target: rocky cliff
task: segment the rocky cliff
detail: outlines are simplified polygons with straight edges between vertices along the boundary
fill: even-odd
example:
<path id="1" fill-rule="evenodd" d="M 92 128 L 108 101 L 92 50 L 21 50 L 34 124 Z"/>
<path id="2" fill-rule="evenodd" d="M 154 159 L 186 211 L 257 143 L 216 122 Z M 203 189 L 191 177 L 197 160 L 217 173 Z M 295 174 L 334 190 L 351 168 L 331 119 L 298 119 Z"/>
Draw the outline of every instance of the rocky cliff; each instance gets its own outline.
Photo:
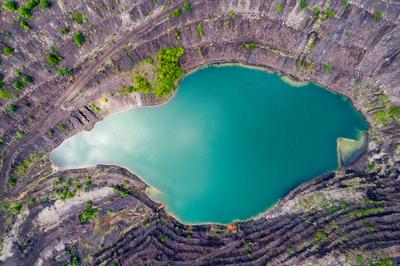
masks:
<path id="1" fill-rule="evenodd" d="M 400 144 L 399 132 L 400 76 L 400 29 L 399 24 L 400 4 L 395 1 L 281 1 L 243 0 L 208 1 L 80 0 L 52 1 L 50 6 L 39 4 L 26 13 L 28 2 L 18 1 L 19 10 L 13 13 L 3 0 L 0 20 L 1 76 L 0 144 L 2 163 L 0 182 L 3 210 L 0 220 L 3 226 L 0 230 L 2 241 L 0 259 L 7 264 L 46 264 L 79 261 L 84 264 L 177 264 L 326 264 L 335 263 L 366 264 L 381 260 L 391 263 L 399 256 L 398 187 Z M 140 71 L 152 75 L 151 60 L 162 47 L 185 47 L 185 53 L 180 62 L 182 69 L 188 72 L 210 63 L 238 63 L 260 67 L 285 74 L 295 80 L 311 81 L 348 96 L 371 123 L 368 151 L 354 167 L 322 177 L 297 188 L 270 211 L 253 220 L 225 227 L 216 225 L 192 226 L 182 225 L 170 217 L 144 194 L 145 185 L 133 175 L 117 167 L 100 167 L 78 171 L 52 172 L 47 153 L 69 136 L 90 128 L 109 113 L 135 106 L 156 104 L 163 100 L 153 96 L 146 96 L 139 92 L 123 93 L 126 87 L 134 86 L 131 77 Z M 99 216 L 92 222 L 80 221 L 81 213 L 98 208 Z M 96 207 L 83 205 L 89 198 Z M 50 220 L 54 210 L 60 218 Z"/>

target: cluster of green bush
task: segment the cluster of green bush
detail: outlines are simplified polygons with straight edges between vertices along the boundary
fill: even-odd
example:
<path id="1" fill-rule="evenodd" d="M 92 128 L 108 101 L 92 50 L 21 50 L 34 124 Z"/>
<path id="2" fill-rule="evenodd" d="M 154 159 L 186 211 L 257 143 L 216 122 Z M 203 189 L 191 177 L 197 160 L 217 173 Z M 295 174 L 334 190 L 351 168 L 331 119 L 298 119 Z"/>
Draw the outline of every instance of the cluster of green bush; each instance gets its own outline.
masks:
<path id="1" fill-rule="evenodd" d="M 52 66 L 57 66 L 64 58 L 58 51 L 57 49 L 53 48 L 51 48 L 51 52 L 47 57 L 47 62 Z"/>
<path id="2" fill-rule="evenodd" d="M 151 92 L 152 90 L 151 86 L 148 80 L 145 76 L 139 75 L 133 78 L 134 85 L 134 89 L 138 91 L 142 91 L 145 94 L 147 94 Z"/>
<path id="3" fill-rule="evenodd" d="M 73 18 L 76 23 L 79 24 L 83 24 L 87 22 L 88 21 L 86 15 L 82 12 L 77 12 L 75 13 Z"/>
<path id="4" fill-rule="evenodd" d="M 252 50 L 257 48 L 257 44 L 255 43 L 245 43 L 240 45 L 241 47 L 246 49 L 250 49 Z"/>
<path id="5" fill-rule="evenodd" d="M 169 16 L 170 18 L 179 17 L 182 13 L 183 12 L 191 12 L 192 10 L 192 6 L 190 2 L 185 2 L 182 9 L 180 8 L 175 9 Z"/>
<path id="6" fill-rule="evenodd" d="M 57 74 L 61 76 L 70 75 L 73 73 L 73 68 L 69 67 L 63 67 L 65 68 L 60 68 L 57 72 Z"/>
<path id="7" fill-rule="evenodd" d="M 159 51 L 157 55 L 158 65 L 156 69 L 156 73 L 157 85 L 154 89 L 156 96 L 160 98 L 169 94 L 174 90 L 177 81 L 182 77 L 184 73 L 180 66 L 179 61 L 183 55 L 185 51 L 183 47 L 177 47 L 175 48 L 164 48 Z"/>
<path id="8" fill-rule="evenodd" d="M 3 75 L 0 74 L 0 99 L 6 100 L 7 101 L 13 98 L 15 98 L 14 97 L 13 93 L 8 90 L 4 88 L 6 84 L 3 78 Z"/>
<path id="9" fill-rule="evenodd" d="M 19 70 L 15 75 L 17 79 L 17 80 L 12 83 L 12 86 L 17 90 L 22 90 L 27 85 L 31 83 L 33 83 L 33 78 L 27 75 L 22 74 Z"/>
<path id="10" fill-rule="evenodd" d="M 383 110 L 379 112 L 374 115 L 375 120 L 378 124 L 383 125 L 385 126 L 389 124 L 390 121 L 395 121 L 400 124 L 400 106 L 390 106 L 385 110 Z"/>
<path id="11" fill-rule="evenodd" d="M 95 207 L 93 207 L 93 202 L 91 201 L 86 201 L 85 204 L 86 208 L 87 207 L 80 216 L 80 222 L 83 223 L 87 221 L 97 214 L 97 213 L 99 209 Z"/>
<path id="12" fill-rule="evenodd" d="M 14 49 L 10 47 L 4 47 L 2 51 L 2 53 L 4 56 L 8 56 L 12 54 L 14 51 Z"/>
<path id="13" fill-rule="evenodd" d="M 79 31 L 75 32 L 73 36 L 73 40 L 76 46 L 80 48 L 84 43 L 85 41 L 85 37 L 82 31 Z"/>
<path id="14" fill-rule="evenodd" d="M 49 0 L 28 0 L 28 1 L 24 3 L 21 7 L 18 8 L 18 12 L 20 16 L 26 19 L 32 19 L 33 15 L 33 10 L 36 6 L 40 5 L 43 8 L 47 8 L 51 7 L 51 1 Z"/>
<path id="15" fill-rule="evenodd" d="M 197 30 L 200 38 L 201 40 L 204 36 L 204 33 L 202 24 L 200 21 L 197 26 Z"/>
<path id="16" fill-rule="evenodd" d="M 21 211 L 22 207 L 22 204 L 18 202 L 14 202 L 10 203 L 7 201 L 3 201 L 1 205 L 2 206 L 1 208 L 3 212 L 7 213 L 11 211 L 13 214 L 17 214 Z"/>

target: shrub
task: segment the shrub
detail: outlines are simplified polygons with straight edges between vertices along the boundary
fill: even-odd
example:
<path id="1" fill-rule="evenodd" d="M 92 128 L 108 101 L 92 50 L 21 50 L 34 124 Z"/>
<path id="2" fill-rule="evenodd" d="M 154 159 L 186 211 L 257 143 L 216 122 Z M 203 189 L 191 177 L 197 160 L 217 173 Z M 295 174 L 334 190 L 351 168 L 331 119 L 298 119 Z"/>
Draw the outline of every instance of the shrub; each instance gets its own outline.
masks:
<path id="1" fill-rule="evenodd" d="M 87 221 L 91 218 L 97 214 L 98 210 L 99 209 L 95 208 L 90 207 L 86 209 L 85 209 L 81 215 L 80 218 L 80 222 L 83 223 Z"/>
<path id="2" fill-rule="evenodd" d="M 16 90 L 22 90 L 24 87 L 24 83 L 21 81 L 20 80 L 13 82 L 12 85 Z"/>
<path id="3" fill-rule="evenodd" d="M 4 89 L 0 89 L 0 99 L 7 100 L 9 100 L 13 98 L 13 94 L 9 91 Z"/>
<path id="4" fill-rule="evenodd" d="M 246 44 L 241 44 L 242 49 L 243 48 L 250 49 L 255 49 L 257 48 L 257 44 L 255 43 L 244 43 Z"/>
<path id="5" fill-rule="evenodd" d="M 131 86 L 123 86 L 122 88 L 121 86 L 120 93 L 123 95 L 129 95 L 131 93 L 135 92 L 135 89 Z"/>
<path id="6" fill-rule="evenodd" d="M 174 10 L 170 15 L 171 18 L 175 17 L 179 17 L 182 13 L 182 10 L 179 8 L 178 8 Z"/>
<path id="7" fill-rule="evenodd" d="M 21 211 L 22 207 L 22 204 L 20 203 L 13 203 L 11 207 L 12 212 L 16 214 L 17 214 Z"/>
<path id="8" fill-rule="evenodd" d="M 17 139 L 23 138 L 26 134 L 25 132 L 21 130 L 17 130 L 16 133 L 16 135 L 15 135 Z"/>
<path id="9" fill-rule="evenodd" d="M 318 7 L 313 7 L 311 10 L 311 11 L 314 16 L 318 16 L 320 13 L 320 8 Z"/>
<path id="10" fill-rule="evenodd" d="M 10 47 L 4 47 L 2 52 L 4 56 L 7 56 L 13 53 L 14 51 L 14 49 Z"/>
<path id="11" fill-rule="evenodd" d="M 52 49 L 52 53 L 50 53 L 47 57 L 47 62 L 52 66 L 56 66 L 60 63 L 59 62 L 63 60 L 63 55 L 62 57 L 56 49 Z"/>
<path id="12" fill-rule="evenodd" d="M 300 0 L 299 5 L 301 9 L 305 9 L 308 5 L 307 0 Z"/>
<path id="13" fill-rule="evenodd" d="M 73 68 L 69 67 L 64 67 L 66 68 L 62 68 L 57 71 L 58 75 L 62 76 L 69 75 L 73 73 Z"/>
<path id="14" fill-rule="evenodd" d="M 328 238 L 325 232 L 321 231 L 319 231 L 315 233 L 314 237 L 314 241 L 318 242 L 320 241 L 327 240 Z"/>
<path id="15" fill-rule="evenodd" d="M 63 131 L 64 132 L 68 130 L 69 128 L 69 127 L 66 123 L 62 123 L 57 126 L 59 130 Z"/>
<path id="16" fill-rule="evenodd" d="M 147 94 L 151 92 L 151 86 L 146 77 L 142 76 L 137 76 L 133 78 L 135 89 L 135 90 L 140 91 L 141 91 L 145 94 Z"/>
<path id="17" fill-rule="evenodd" d="M 350 6 L 350 4 L 348 0 L 343 0 L 342 5 L 343 9 L 345 9 L 345 10 L 349 8 Z"/>
<path id="18" fill-rule="evenodd" d="M 77 47 L 81 47 L 84 43 L 85 42 L 85 38 L 84 34 L 80 31 L 76 31 L 78 32 L 75 32 L 73 36 L 73 40 Z"/>
<path id="19" fill-rule="evenodd" d="M 85 14 L 81 12 L 76 12 L 74 15 L 74 21 L 79 24 L 83 24 L 87 22 L 87 18 Z"/>
<path id="20" fill-rule="evenodd" d="M 324 65 L 323 70 L 324 73 L 329 73 L 333 72 L 333 66 L 329 64 L 325 64 L 327 65 Z"/>
<path id="21" fill-rule="evenodd" d="M 276 12 L 279 14 L 283 13 L 283 8 L 279 3 L 275 8 Z"/>
<path id="22" fill-rule="evenodd" d="M 25 84 L 33 83 L 33 78 L 29 76 L 25 75 L 24 74 L 21 78 L 21 81 Z"/>
<path id="23" fill-rule="evenodd" d="M 326 10 L 326 17 L 329 18 L 336 16 L 335 15 L 335 11 L 333 9 L 329 8 Z"/>
<path id="24" fill-rule="evenodd" d="M 63 27 L 60 31 L 61 34 L 63 35 L 67 35 L 70 31 L 71 30 L 67 27 Z"/>
<path id="25" fill-rule="evenodd" d="M 5 144 L 5 140 L 2 138 L 0 138 L 0 146 Z"/>
<path id="26" fill-rule="evenodd" d="M 19 14 L 26 19 L 31 19 L 32 17 L 32 12 L 35 7 L 39 4 L 39 0 L 30 0 L 28 1 L 18 9 Z"/>
<path id="27" fill-rule="evenodd" d="M 20 25 L 25 31 L 29 31 L 30 30 L 30 26 L 24 21 L 22 20 L 20 21 Z"/>
<path id="28" fill-rule="evenodd" d="M 192 6 L 190 2 L 185 2 L 183 6 L 183 11 L 186 12 L 191 12 L 192 10 Z"/>
<path id="29" fill-rule="evenodd" d="M 16 185 L 17 181 L 18 180 L 14 177 L 12 177 L 8 179 L 7 182 L 7 187 L 10 188 L 14 187 Z"/>
<path id="30" fill-rule="evenodd" d="M 383 17 L 383 12 L 379 10 L 377 11 L 373 14 L 373 19 L 376 21 L 378 21 L 382 19 Z"/>
<path id="31" fill-rule="evenodd" d="M 168 240 L 168 236 L 164 235 L 163 234 L 160 238 L 160 242 L 163 243 L 167 242 Z"/>
<path id="32" fill-rule="evenodd" d="M 202 24 L 200 21 L 197 26 L 197 30 L 200 38 L 201 40 L 204 36 L 204 32 L 203 29 Z"/>
<path id="33" fill-rule="evenodd" d="M 7 9 L 13 12 L 16 12 L 18 9 L 18 3 L 16 1 L 12 0 L 7 0 L 9 1 L 4 2 L 3 6 Z"/>
<path id="34" fill-rule="evenodd" d="M 18 106 L 13 104 L 9 104 L 7 107 L 8 112 L 12 113 L 16 113 L 18 109 Z"/>
<path id="35" fill-rule="evenodd" d="M 169 94 L 175 87 L 176 81 L 182 77 L 184 71 L 180 68 L 179 61 L 183 55 L 185 51 L 183 47 L 178 47 L 176 48 L 167 48 L 161 49 L 157 55 L 157 59 L 159 60 L 159 64 L 157 68 L 156 67 L 157 86 L 155 89 L 155 93 L 157 97 L 161 97 Z"/>
<path id="36" fill-rule="evenodd" d="M 43 8 L 50 8 L 52 4 L 53 3 L 49 0 L 40 0 L 40 6 Z"/>
<path id="37" fill-rule="evenodd" d="M 234 11 L 232 10 L 230 11 L 229 12 L 229 16 L 230 18 L 234 18 L 236 15 Z"/>

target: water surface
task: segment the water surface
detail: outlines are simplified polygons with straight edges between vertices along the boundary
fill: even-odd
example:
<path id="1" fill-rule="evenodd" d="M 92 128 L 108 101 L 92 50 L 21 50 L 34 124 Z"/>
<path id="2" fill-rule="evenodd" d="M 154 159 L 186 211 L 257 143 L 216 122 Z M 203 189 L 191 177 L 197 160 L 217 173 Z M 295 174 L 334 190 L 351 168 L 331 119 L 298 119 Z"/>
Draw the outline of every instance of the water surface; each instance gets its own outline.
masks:
<path id="1" fill-rule="evenodd" d="M 367 129 L 367 123 L 346 98 L 312 84 L 301 87 L 293 87 L 283 81 L 279 76 L 258 70 L 235 66 L 202 68 L 184 78 L 175 97 L 162 106 L 135 109 L 112 115 L 97 124 L 92 131 L 80 133 L 67 140 L 52 152 L 52 161 L 62 169 L 78 168 L 104 164 L 111 164 L 123 166 L 138 174 L 158 192 L 154 197 L 165 204 L 168 211 L 184 222 L 190 223 L 209 222 L 227 223 L 237 220 L 247 219 L 269 208 L 293 188 L 301 183 L 338 167 L 336 140 L 340 137 L 352 139 L 356 138 L 359 132 Z"/>

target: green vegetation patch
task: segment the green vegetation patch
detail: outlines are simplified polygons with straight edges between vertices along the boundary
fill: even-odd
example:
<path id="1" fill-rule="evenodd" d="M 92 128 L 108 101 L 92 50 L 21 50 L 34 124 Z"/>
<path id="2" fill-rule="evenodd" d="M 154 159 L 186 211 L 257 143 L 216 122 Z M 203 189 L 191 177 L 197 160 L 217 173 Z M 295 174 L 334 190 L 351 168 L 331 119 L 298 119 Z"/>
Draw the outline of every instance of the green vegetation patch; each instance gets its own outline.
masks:
<path id="1" fill-rule="evenodd" d="M 68 124 L 64 123 L 61 123 L 57 126 L 60 131 L 66 132 L 69 128 Z"/>
<path id="2" fill-rule="evenodd" d="M 179 60 L 183 55 L 185 51 L 183 47 L 178 47 L 176 48 L 165 48 L 161 49 L 157 55 L 158 65 L 156 69 L 156 86 L 154 89 L 156 96 L 160 98 L 165 96 L 171 93 L 174 89 L 177 81 L 183 76 L 184 72 L 180 67 Z"/>
<path id="3" fill-rule="evenodd" d="M 182 9 L 178 8 L 176 9 L 170 14 L 170 18 L 179 17 L 182 13 Z"/>
<path id="4" fill-rule="evenodd" d="M 13 54 L 14 50 L 13 48 L 9 47 L 4 47 L 2 51 L 2 53 L 4 56 L 8 56 L 12 54 Z"/>
<path id="5" fill-rule="evenodd" d="M 80 222 L 82 223 L 86 222 L 91 219 L 91 218 L 97 214 L 98 210 L 98 208 L 92 206 L 93 203 L 90 200 L 89 202 L 85 202 L 85 206 L 89 206 L 90 207 L 86 208 L 80 216 Z"/>
<path id="6" fill-rule="evenodd" d="M 133 78 L 134 85 L 135 90 L 140 91 L 141 91 L 145 94 L 147 94 L 151 92 L 152 90 L 151 86 L 149 82 L 146 77 L 140 75 Z"/>
<path id="7" fill-rule="evenodd" d="M 73 68 L 69 67 L 64 67 L 66 68 L 62 68 L 57 71 L 57 74 L 61 76 L 70 75 L 73 73 Z"/>
<path id="8" fill-rule="evenodd" d="M 183 11 L 186 12 L 191 12 L 192 10 L 192 4 L 189 2 L 185 2 L 183 6 Z"/>
<path id="9" fill-rule="evenodd" d="M 30 27 L 25 21 L 21 20 L 20 22 L 20 26 L 26 31 L 29 31 L 31 28 Z"/>
<path id="10" fill-rule="evenodd" d="M 82 12 L 76 12 L 73 17 L 73 20 L 78 24 L 83 24 L 87 22 L 88 21 L 86 15 Z"/>
<path id="11" fill-rule="evenodd" d="M 17 12 L 19 6 L 17 2 L 13 0 L 8 0 L 3 3 L 3 7 L 7 9 L 12 12 Z"/>
<path id="12" fill-rule="evenodd" d="M 18 10 L 19 15 L 26 19 L 32 19 L 33 15 L 33 10 L 35 7 L 39 5 L 39 0 L 29 0 L 21 6 Z"/>
<path id="13" fill-rule="evenodd" d="M 307 8 L 308 4 L 307 0 L 300 0 L 299 5 L 300 8 L 303 9 Z"/>
<path id="14" fill-rule="evenodd" d="M 200 21 L 197 26 L 197 31 L 199 35 L 199 36 L 201 40 L 204 36 L 204 33 L 202 24 Z"/>
<path id="15" fill-rule="evenodd" d="M 51 0 L 40 0 L 40 5 L 41 7 L 46 9 L 51 7 L 52 3 Z"/>
<path id="16" fill-rule="evenodd" d="M 383 17 L 383 12 L 379 10 L 377 11 L 373 14 L 373 19 L 376 21 L 378 21 L 382 19 Z"/>
<path id="17" fill-rule="evenodd" d="M 73 36 L 73 40 L 76 46 L 80 48 L 84 44 L 85 40 L 85 37 L 82 31 L 79 31 L 75 32 Z"/>
<path id="18" fill-rule="evenodd" d="M 60 63 L 59 62 L 63 60 L 65 58 L 54 48 L 52 48 L 52 52 L 46 58 L 48 63 L 52 66 L 56 66 Z"/>
<path id="19" fill-rule="evenodd" d="M 10 99 L 14 98 L 14 97 L 13 93 L 5 89 L 0 89 L 0 99 L 6 100 L 10 100 Z"/>
<path id="20" fill-rule="evenodd" d="M 246 43 L 239 45 L 243 48 L 253 50 L 257 48 L 257 44 L 255 43 Z"/>
<path id="21" fill-rule="evenodd" d="M 323 72 L 326 73 L 332 73 L 333 71 L 333 66 L 331 64 L 327 64 L 323 66 Z"/>
<path id="22" fill-rule="evenodd" d="M 275 8 L 275 9 L 278 14 L 282 14 L 283 12 L 283 8 L 279 3 Z"/>

